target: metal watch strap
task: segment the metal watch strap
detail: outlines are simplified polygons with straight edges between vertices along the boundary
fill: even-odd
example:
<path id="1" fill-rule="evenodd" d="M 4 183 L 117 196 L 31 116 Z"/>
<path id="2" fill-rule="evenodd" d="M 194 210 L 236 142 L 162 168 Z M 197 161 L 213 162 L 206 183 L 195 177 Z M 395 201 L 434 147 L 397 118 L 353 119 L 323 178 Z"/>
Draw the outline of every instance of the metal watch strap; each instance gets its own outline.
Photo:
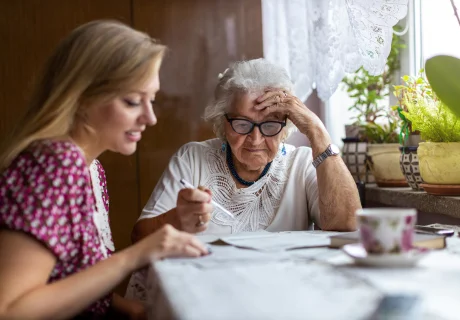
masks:
<path id="1" fill-rule="evenodd" d="M 327 158 L 330 156 L 335 155 L 337 155 L 331 150 L 331 146 L 333 145 L 330 144 L 323 153 L 322 153 L 315 158 L 312 162 L 313 166 L 316 168 Z"/>

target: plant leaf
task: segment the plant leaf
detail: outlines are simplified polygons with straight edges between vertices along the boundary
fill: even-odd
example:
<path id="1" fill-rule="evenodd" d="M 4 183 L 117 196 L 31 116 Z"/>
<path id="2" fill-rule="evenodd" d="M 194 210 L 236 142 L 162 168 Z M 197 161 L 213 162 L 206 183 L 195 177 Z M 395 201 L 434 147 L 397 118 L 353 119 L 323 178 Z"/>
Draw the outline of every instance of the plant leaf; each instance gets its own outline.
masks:
<path id="1" fill-rule="evenodd" d="M 433 90 L 440 99 L 448 106 L 451 111 L 455 113 L 457 117 L 460 117 L 460 59 L 453 57 L 444 55 L 440 55 L 428 59 L 425 66 L 427 78 Z"/>

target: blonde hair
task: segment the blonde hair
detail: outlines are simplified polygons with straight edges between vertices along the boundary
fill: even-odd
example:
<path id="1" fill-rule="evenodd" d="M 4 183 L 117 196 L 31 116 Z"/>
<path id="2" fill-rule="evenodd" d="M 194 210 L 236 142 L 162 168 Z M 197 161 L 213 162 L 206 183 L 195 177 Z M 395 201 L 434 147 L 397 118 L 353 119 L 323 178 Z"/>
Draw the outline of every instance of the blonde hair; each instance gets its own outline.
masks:
<path id="1" fill-rule="evenodd" d="M 270 62 L 262 58 L 245 61 L 235 62 L 219 76 L 219 80 L 214 93 L 214 99 L 212 103 L 206 107 L 204 114 L 204 120 L 212 124 L 214 132 L 218 138 L 225 141 L 224 127 L 225 115 L 229 110 L 235 98 L 235 94 L 239 92 L 247 93 L 262 92 L 268 88 L 276 88 L 290 92 L 293 92 L 293 84 L 286 70 L 280 66 Z M 285 139 L 297 129 L 291 120 L 287 120 L 287 124 L 285 130 Z"/>
<path id="2" fill-rule="evenodd" d="M 158 72 L 165 50 L 165 46 L 158 44 L 149 36 L 126 25 L 116 21 L 106 21 L 100 20 L 87 23 L 73 30 L 58 46 L 47 62 L 41 76 L 37 83 L 34 95 L 23 118 L 13 132 L 0 153 L 0 172 L 7 168 L 16 157 L 33 142 L 44 139 L 52 139 L 69 136 L 80 125 L 92 132 L 85 120 L 86 107 L 91 104 L 107 101 L 132 89 L 137 85 L 146 81 L 153 73 Z"/>

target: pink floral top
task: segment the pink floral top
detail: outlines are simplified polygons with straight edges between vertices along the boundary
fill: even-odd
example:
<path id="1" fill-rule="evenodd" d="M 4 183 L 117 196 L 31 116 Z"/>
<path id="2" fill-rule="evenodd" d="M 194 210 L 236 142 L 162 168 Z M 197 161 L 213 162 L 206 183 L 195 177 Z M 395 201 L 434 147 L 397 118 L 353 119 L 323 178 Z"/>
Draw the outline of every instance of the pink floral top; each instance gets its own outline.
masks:
<path id="1" fill-rule="evenodd" d="M 104 259 L 97 228 L 93 220 L 95 212 L 95 200 L 92 188 L 90 174 L 83 155 L 74 143 L 66 141 L 41 141 L 33 144 L 26 150 L 22 152 L 0 176 L 0 227 L 25 232 L 44 244 L 56 256 L 56 263 L 49 277 L 49 283 L 59 280 L 95 264 Z M 94 318 L 105 315 L 109 309 L 111 298 L 107 296 L 91 305 L 85 312 L 85 317 Z M 105 209 L 108 211 L 108 199 L 105 175 L 102 167 L 98 161 L 97 163 Z"/>

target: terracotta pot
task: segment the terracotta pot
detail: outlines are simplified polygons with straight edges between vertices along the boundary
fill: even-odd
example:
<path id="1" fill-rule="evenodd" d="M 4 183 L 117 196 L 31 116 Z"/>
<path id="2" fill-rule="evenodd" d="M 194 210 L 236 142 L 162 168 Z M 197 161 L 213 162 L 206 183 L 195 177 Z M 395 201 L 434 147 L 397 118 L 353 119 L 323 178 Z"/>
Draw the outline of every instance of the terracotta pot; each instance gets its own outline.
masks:
<path id="1" fill-rule="evenodd" d="M 367 161 L 372 172 L 379 187 L 407 187 L 408 185 L 404 176 L 400 168 L 400 157 L 399 144 L 393 143 L 389 144 L 368 144 L 368 159 Z"/>
<path id="2" fill-rule="evenodd" d="M 405 176 L 407 182 L 412 189 L 416 191 L 421 191 L 424 189 L 419 185 L 424 183 L 420 173 L 419 165 L 419 161 L 417 153 L 418 146 L 413 146 L 403 147 L 399 147 L 401 153 L 400 158 L 400 167 L 404 176 Z"/>
<path id="3" fill-rule="evenodd" d="M 421 177 L 426 182 L 424 183 L 442 185 L 460 185 L 460 142 L 446 143 L 425 142 L 421 142 L 418 149 L 418 153 Z"/>

